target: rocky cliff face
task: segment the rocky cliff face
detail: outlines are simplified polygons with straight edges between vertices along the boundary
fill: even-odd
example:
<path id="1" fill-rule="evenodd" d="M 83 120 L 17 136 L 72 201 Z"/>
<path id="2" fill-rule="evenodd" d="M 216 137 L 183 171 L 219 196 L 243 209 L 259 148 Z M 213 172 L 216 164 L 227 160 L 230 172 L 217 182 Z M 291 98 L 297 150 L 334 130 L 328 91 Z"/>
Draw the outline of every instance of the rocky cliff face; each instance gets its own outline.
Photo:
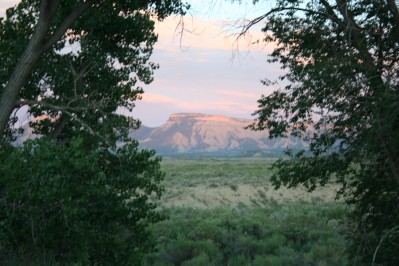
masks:
<path id="1" fill-rule="evenodd" d="M 143 126 L 137 131 L 131 133 L 132 137 L 138 139 L 142 147 L 154 149 L 158 151 L 183 153 L 200 152 L 260 151 L 290 148 L 302 148 L 307 145 L 299 140 L 291 138 L 269 140 L 267 132 L 253 131 L 245 129 L 252 121 L 247 119 L 239 119 L 227 117 L 220 115 L 212 115 L 193 113 L 180 113 L 171 115 L 167 122 L 162 126 L 155 128 L 150 128 Z"/>

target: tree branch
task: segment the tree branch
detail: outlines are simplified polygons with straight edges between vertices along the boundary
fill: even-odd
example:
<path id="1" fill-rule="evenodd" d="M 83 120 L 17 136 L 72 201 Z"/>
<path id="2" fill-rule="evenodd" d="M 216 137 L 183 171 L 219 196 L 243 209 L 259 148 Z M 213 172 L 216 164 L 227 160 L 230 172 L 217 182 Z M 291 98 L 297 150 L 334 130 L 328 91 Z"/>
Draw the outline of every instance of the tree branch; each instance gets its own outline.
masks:
<path id="1" fill-rule="evenodd" d="M 327 12 L 329 15 L 330 19 L 339 25 L 344 25 L 344 24 L 338 17 L 335 13 L 333 9 L 329 3 L 325 0 L 320 0 L 320 3 L 325 7 Z"/>
<path id="2" fill-rule="evenodd" d="M 58 137 L 62 132 L 67 122 L 67 120 L 64 115 L 61 115 L 56 124 L 54 127 L 54 129 L 50 132 L 49 137 L 49 138 L 54 139 L 58 138 Z"/>
<path id="3" fill-rule="evenodd" d="M 384 234 L 375 250 L 375 251 L 373 255 L 372 265 L 374 266 L 375 264 L 376 257 L 379 249 L 381 245 L 386 238 L 387 237 L 392 233 L 399 229 L 399 226 L 396 226 L 394 227 Z"/>
<path id="4" fill-rule="evenodd" d="M 353 36 L 353 43 L 348 44 L 358 50 L 365 63 L 365 69 L 364 74 L 369 79 L 370 85 L 373 89 L 374 94 L 379 96 L 378 99 L 383 99 L 383 95 L 385 90 L 385 85 L 382 79 L 380 71 L 375 64 L 371 55 L 363 39 L 364 39 L 352 15 L 348 9 L 346 0 L 336 0 L 338 8 L 350 30 L 350 36 Z M 393 143 L 392 137 L 389 135 L 383 135 L 381 132 L 384 132 L 384 118 L 386 114 L 383 110 L 385 106 L 384 103 L 380 103 L 372 109 L 374 115 L 377 120 L 377 126 L 381 129 L 380 134 L 377 134 L 376 139 L 380 142 L 389 163 L 391 172 L 397 183 L 399 184 L 399 156 L 398 152 L 390 147 L 389 143 Z"/>
<path id="5" fill-rule="evenodd" d="M 241 27 L 242 29 L 240 33 L 238 34 L 237 39 L 238 39 L 247 33 L 250 28 L 262 21 L 271 15 L 275 13 L 277 13 L 285 11 L 290 11 L 290 10 L 307 12 L 308 13 L 320 15 L 329 17 L 332 20 L 337 23 L 342 24 L 342 23 L 335 15 L 335 13 L 333 16 L 329 13 L 331 12 L 326 13 L 320 12 L 315 10 L 297 7 L 281 7 L 277 8 L 274 8 L 265 14 L 253 19 L 249 21 L 247 21 L 248 23 L 243 22 L 243 24 Z"/>
<path id="6" fill-rule="evenodd" d="M 42 52 L 47 50 L 55 43 L 64 35 L 66 31 L 71 25 L 74 22 L 89 8 L 93 5 L 96 0 L 88 0 L 73 9 L 71 12 L 63 21 L 57 28 L 56 30 L 49 38 L 45 43 L 42 48 Z"/>
<path id="7" fill-rule="evenodd" d="M 59 106 L 48 103 L 43 101 L 29 100 L 25 100 L 23 101 L 17 101 L 17 103 L 21 105 L 30 104 L 35 104 L 44 106 L 54 110 L 59 111 L 67 115 L 72 119 L 78 122 L 78 123 L 89 131 L 89 133 L 98 137 L 104 141 L 107 145 L 112 146 L 108 140 L 99 134 L 94 130 L 86 123 L 75 115 L 75 114 L 71 113 L 71 111 L 75 111 L 79 110 L 79 109 L 71 107 Z"/>
<path id="8" fill-rule="evenodd" d="M 395 25 L 394 26 L 394 31 L 396 40 L 399 41 L 399 11 L 396 3 L 395 0 L 387 0 L 388 6 L 394 18 Z"/>
<path id="9" fill-rule="evenodd" d="M 62 0 L 42 0 L 40 7 L 40 12 L 38 21 L 33 34 L 26 48 L 22 54 L 9 79 L 0 97 L 0 139 L 8 126 L 8 121 L 12 112 L 18 97 L 19 93 L 32 69 L 39 57 L 63 36 L 70 25 L 95 2 L 101 0 L 88 0 L 77 6 L 61 24 L 50 38 L 46 42 L 45 40 L 48 33 L 49 26 L 52 19 Z"/>
<path id="10" fill-rule="evenodd" d="M 39 18 L 32 35 L 25 50 L 24 50 L 8 80 L 7 84 L 2 92 L 0 99 L 0 138 L 3 135 L 8 124 L 8 121 L 12 112 L 20 91 L 32 69 L 34 65 L 43 52 L 42 45 L 48 30 L 51 19 L 60 4 L 60 0 L 52 2 L 49 0 L 43 0 L 40 5 L 40 13 Z"/>

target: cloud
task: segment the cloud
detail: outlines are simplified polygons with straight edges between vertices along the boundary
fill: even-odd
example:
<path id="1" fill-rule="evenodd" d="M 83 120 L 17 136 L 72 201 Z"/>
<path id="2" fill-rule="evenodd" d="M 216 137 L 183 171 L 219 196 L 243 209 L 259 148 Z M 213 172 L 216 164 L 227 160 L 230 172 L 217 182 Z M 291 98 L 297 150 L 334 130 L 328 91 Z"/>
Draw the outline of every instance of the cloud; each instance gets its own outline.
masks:
<path id="1" fill-rule="evenodd" d="M 172 97 L 164 96 L 159 94 L 151 93 L 144 93 L 142 96 L 142 100 L 143 102 L 154 103 L 176 103 L 176 99 L 170 98 Z"/>
<path id="2" fill-rule="evenodd" d="M 217 97 L 213 100 L 205 100 L 187 99 L 183 98 L 181 99 L 177 99 L 162 95 L 159 94 L 149 93 L 148 94 L 144 93 L 142 101 L 137 103 L 137 106 L 152 105 L 157 105 L 156 110 L 176 110 L 168 113 L 175 112 L 197 112 L 212 113 L 235 114 L 243 115 L 247 117 L 256 107 L 256 101 L 249 103 L 234 99 L 230 99 Z"/>
<path id="3" fill-rule="evenodd" d="M 233 51 L 237 52 L 258 51 L 265 51 L 270 52 L 274 46 L 265 46 L 262 41 L 265 34 L 258 29 L 251 29 L 244 35 L 237 39 L 240 30 L 237 21 L 221 20 L 206 20 L 191 16 L 172 16 L 161 22 L 156 22 L 156 31 L 159 36 L 159 40 L 155 48 L 169 52 L 186 51 L 190 49 L 197 49 L 206 50 L 213 49 Z"/>
<path id="4" fill-rule="evenodd" d="M 247 5 L 238 6 L 227 1 L 210 1 L 217 4 L 213 5 L 206 1 L 190 0 L 196 5 L 189 15 L 182 17 L 177 16 L 168 18 L 161 22 L 156 22 L 156 32 L 159 36 L 151 61 L 160 64 L 160 69 L 155 71 L 153 84 L 144 86 L 143 100 L 137 102 L 132 115 L 124 109 L 123 113 L 131 115 L 142 120 L 144 125 L 157 126 L 163 124 L 172 113 L 183 112 L 196 112 L 214 114 L 221 114 L 232 117 L 251 118 L 251 114 L 257 109 L 257 101 L 262 93 L 267 94 L 274 88 L 263 87 L 259 80 L 266 78 L 273 80 L 282 74 L 279 64 L 267 64 L 266 59 L 274 45 L 263 47 L 262 42 L 264 35 L 259 27 L 251 29 L 245 37 L 237 42 L 234 34 L 237 33 L 237 19 L 257 16 L 254 11 L 262 12 L 263 9 L 253 6 L 252 1 Z M 0 12 L 13 5 L 19 1 L 0 1 Z"/>
<path id="5" fill-rule="evenodd" d="M 219 115 L 223 115 L 231 117 L 252 119 L 251 114 L 256 108 L 256 104 L 247 104 L 236 102 L 223 102 L 219 101 L 204 103 L 197 102 L 181 101 L 182 102 L 170 103 L 163 103 L 137 102 L 135 108 L 132 113 L 124 112 L 125 115 L 131 115 L 136 118 L 138 118 L 147 126 L 154 127 L 159 126 L 165 123 L 171 114 L 176 113 L 202 113 Z"/>
<path id="6" fill-rule="evenodd" d="M 252 92 L 243 91 L 228 89 L 222 89 L 224 90 L 220 90 L 216 91 L 216 93 L 229 97 L 235 97 L 233 98 L 244 99 L 242 98 L 249 99 L 258 99 L 260 95 Z"/>

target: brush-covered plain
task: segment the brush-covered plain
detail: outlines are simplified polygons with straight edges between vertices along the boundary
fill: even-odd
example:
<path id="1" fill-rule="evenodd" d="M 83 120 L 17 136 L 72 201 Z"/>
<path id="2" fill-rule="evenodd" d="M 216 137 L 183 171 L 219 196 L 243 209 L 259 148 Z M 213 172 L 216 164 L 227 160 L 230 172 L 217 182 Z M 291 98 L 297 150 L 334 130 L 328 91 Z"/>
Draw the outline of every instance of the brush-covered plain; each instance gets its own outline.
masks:
<path id="1" fill-rule="evenodd" d="M 152 229 L 157 241 L 156 250 L 146 256 L 145 265 L 321 265 L 347 265 L 348 261 L 345 250 L 349 242 L 346 238 L 348 227 L 346 223 L 347 211 L 344 203 L 335 200 L 336 187 L 333 183 L 310 194 L 303 188 L 275 190 L 269 180 L 272 173 L 270 160 L 244 159 L 208 159 L 192 160 L 163 159 L 163 169 L 166 174 L 164 181 L 165 191 L 159 210 L 166 217 L 163 221 L 154 225 Z"/>

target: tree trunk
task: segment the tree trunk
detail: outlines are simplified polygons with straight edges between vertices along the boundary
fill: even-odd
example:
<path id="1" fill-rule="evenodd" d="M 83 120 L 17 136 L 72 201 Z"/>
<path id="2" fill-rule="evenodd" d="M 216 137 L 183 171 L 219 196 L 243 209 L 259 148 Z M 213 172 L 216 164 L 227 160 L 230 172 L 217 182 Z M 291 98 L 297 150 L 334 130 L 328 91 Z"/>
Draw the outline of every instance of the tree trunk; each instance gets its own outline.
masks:
<path id="1" fill-rule="evenodd" d="M 389 8 L 390 11 L 393 16 L 395 24 L 394 30 L 395 34 L 396 40 L 399 40 L 399 12 L 398 7 L 395 1 L 396 0 L 387 0 L 387 1 Z"/>
<path id="2" fill-rule="evenodd" d="M 35 64 L 42 54 L 46 51 L 63 36 L 66 31 L 71 24 L 92 5 L 95 0 L 86 1 L 75 7 L 65 19 L 58 27 L 52 35 L 47 38 L 48 29 L 55 14 L 62 0 L 42 0 L 40 7 L 40 15 L 34 32 L 25 50 L 22 54 L 3 91 L 0 100 L 0 140 L 1 140 L 8 124 L 9 119 L 13 111 L 20 92 L 32 70 Z"/>
<path id="3" fill-rule="evenodd" d="M 0 100 L 0 136 L 3 135 L 8 123 L 11 114 L 15 107 L 15 104 L 18 98 L 18 95 L 33 67 L 35 63 L 38 59 L 40 55 L 40 51 L 38 49 L 38 43 L 35 41 L 31 41 L 25 51 L 21 57 L 6 86 Z"/>
<path id="4" fill-rule="evenodd" d="M 20 58 L 5 87 L 0 99 L 0 138 L 4 133 L 6 128 L 11 114 L 14 109 L 20 91 L 38 59 L 43 51 L 42 47 L 52 18 L 61 0 L 52 1 L 54 2 L 43 0 L 40 6 L 40 13 L 38 21 L 33 34 L 26 48 Z"/>
<path id="5" fill-rule="evenodd" d="M 392 148 L 393 139 L 390 135 L 385 134 L 384 129 L 384 120 L 390 110 L 386 110 L 385 103 L 383 102 L 384 94 L 387 90 L 382 77 L 381 76 L 381 70 L 376 66 L 367 46 L 363 40 L 365 39 L 361 32 L 352 15 L 347 8 L 347 0 L 336 0 L 338 9 L 343 17 L 351 36 L 352 42 L 350 45 L 354 48 L 358 50 L 364 62 L 365 67 L 364 74 L 367 77 L 374 92 L 373 96 L 379 100 L 376 107 L 373 108 L 373 113 L 375 117 L 377 130 L 376 140 L 379 141 L 385 155 L 388 161 L 391 173 L 399 186 L 399 152 Z M 388 0 L 388 3 L 392 13 L 395 18 L 395 27 L 399 25 L 399 13 L 396 5 L 394 1 Z"/>

